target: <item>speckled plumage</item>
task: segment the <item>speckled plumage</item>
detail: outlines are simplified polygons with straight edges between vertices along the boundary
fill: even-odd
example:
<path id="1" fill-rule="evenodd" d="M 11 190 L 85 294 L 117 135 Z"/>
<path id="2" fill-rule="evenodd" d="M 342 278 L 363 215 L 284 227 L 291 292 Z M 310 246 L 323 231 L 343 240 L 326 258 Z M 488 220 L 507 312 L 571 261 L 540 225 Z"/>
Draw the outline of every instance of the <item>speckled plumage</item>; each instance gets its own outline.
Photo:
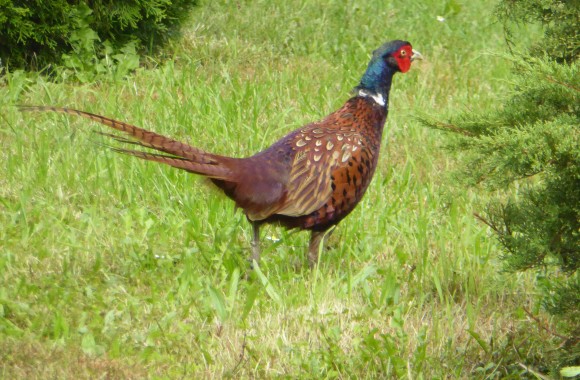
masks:
<path id="1" fill-rule="evenodd" d="M 311 230 L 312 234 L 308 256 L 311 265 L 316 264 L 319 246 L 327 230 L 338 223 L 354 209 L 364 195 L 373 176 L 377 165 L 383 128 L 387 115 L 389 91 L 393 74 L 398 71 L 405 72 L 409 69 L 411 61 L 420 55 L 411 49 L 411 45 L 404 41 L 391 41 L 376 50 L 353 96 L 339 109 L 318 122 L 312 123 L 290 133 L 265 150 L 247 158 L 233 158 L 214 154 L 128 124 L 101 116 L 67 108 L 22 106 L 20 110 L 61 112 L 85 117 L 127 134 L 129 138 L 103 133 L 121 142 L 134 144 L 160 151 L 166 154 L 114 148 L 116 151 L 148 160 L 162 163 L 208 177 L 243 210 L 254 226 L 253 259 L 259 260 L 259 226 L 264 223 L 279 223 L 287 227 Z"/>

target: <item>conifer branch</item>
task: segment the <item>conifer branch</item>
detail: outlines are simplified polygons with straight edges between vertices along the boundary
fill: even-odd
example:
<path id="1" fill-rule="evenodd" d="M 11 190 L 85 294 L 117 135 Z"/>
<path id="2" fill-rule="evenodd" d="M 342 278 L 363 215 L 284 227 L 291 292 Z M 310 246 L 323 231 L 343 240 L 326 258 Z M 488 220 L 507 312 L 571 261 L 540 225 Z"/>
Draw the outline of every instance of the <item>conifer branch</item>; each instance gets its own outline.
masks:
<path id="1" fill-rule="evenodd" d="M 552 335 L 567 341 L 570 337 L 565 336 L 553 331 L 553 330 L 544 324 L 539 318 L 535 316 L 524 306 L 522 306 L 522 307 L 524 311 L 531 319 L 535 321 L 538 326 L 539 327 L 547 332 Z"/>
<path id="2" fill-rule="evenodd" d="M 546 79 L 551 82 L 557 84 L 564 86 L 578 92 L 580 92 L 580 88 L 574 86 L 570 84 L 559 81 L 552 77 L 553 76 L 546 75 Z"/>
<path id="3" fill-rule="evenodd" d="M 456 133 L 461 134 L 465 136 L 473 137 L 476 135 L 475 134 L 465 129 L 452 124 L 440 122 L 438 121 L 431 121 L 423 119 L 420 119 L 423 123 L 432 127 L 435 128 L 446 131 L 450 131 Z"/>
<path id="4" fill-rule="evenodd" d="M 493 224 L 478 213 L 476 212 L 473 213 L 473 214 L 475 218 L 485 224 L 497 233 L 499 234 L 500 232 L 498 228 Z"/>

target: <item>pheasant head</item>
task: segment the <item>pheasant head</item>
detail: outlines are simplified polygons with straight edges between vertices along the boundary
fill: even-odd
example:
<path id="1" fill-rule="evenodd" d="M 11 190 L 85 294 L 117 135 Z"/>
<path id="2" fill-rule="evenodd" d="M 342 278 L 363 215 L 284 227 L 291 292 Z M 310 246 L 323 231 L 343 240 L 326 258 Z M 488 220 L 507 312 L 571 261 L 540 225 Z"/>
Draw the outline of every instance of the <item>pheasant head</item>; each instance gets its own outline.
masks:
<path id="1" fill-rule="evenodd" d="M 393 75 L 397 72 L 406 73 L 410 68 L 411 62 L 417 59 L 422 59 L 422 55 L 413 49 L 410 43 L 406 41 L 395 40 L 386 43 L 374 51 L 370 62 L 359 84 L 355 89 L 363 93 L 368 96 L 373 96 L 381 105 L 386 106 Z"/>

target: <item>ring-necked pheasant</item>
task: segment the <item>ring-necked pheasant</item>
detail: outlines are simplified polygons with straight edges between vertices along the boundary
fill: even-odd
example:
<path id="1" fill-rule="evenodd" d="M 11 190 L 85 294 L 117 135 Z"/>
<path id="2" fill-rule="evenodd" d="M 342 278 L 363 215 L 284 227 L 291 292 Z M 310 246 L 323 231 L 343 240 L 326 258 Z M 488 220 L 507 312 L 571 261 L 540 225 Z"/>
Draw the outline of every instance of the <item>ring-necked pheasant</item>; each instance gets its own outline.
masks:
<path id="1" fill-rule="evenodd" d="M 305 126 L 290 133 L 267 149 L 247 158 L 232 158 L 211 153 L 120 121 L 73 109 L 41 106 L 20 106 L 21 111 L 51 111 L 81 116 L 106 125 L 130 136 L 129 138 L 103 133 L 123 143 L 129 143 L 163 152 L 163 154 L 116 148 L 112 148 L 118 152 L 161 163 L 208 177 L 243 210 L 253 227 L 252 258 L 258 262 L 260 256 L 259 241 L 259 226 L 264 223 L 279 223 L 286 227 L 311 230 L 308 258 L 311 266 L 317 263 L 319 247 L 327 230 L 337 224 L 354 209 L 363 196 L 371 180 L 377 165 L 383 128 L 388 113 L 388 98 L 393 75 L 397 72 L 407 72 L 413 60 L 423 58 L 405 41 L 396 40 L 384 44 L 374 52 L 371 60 L 353 96 L 339 109 L 322 120 Z"/>

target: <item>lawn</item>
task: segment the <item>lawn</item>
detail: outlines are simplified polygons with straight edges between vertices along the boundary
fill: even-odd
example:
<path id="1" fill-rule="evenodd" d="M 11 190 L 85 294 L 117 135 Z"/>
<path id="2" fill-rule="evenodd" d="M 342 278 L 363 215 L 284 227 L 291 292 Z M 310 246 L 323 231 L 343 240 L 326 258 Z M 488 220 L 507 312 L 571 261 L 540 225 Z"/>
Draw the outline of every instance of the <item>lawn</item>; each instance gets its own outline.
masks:
<path id="1" fill-rule="evenodd" d="M 444 148 L 451 136 L 422 127 L 416 115 L 442 117 L 460 112 L 501 106 L 501 95 L 509 86 L 510 64 L 500 56 L 507 52 L 503 31 L 493 18 L 493 1 L 350 2 L 266 1 L 250 2 L 203 2 L 193 12 L 181 39 L 170 48 L 173 59 L 143 68 L 121 81 L 105 74 L 97 82 L 84 84 L 65 79 L 55 84 L 40 76 L 15 73 L 1 79 L 0 158 L 0 378 L 44 379 L 49 378 L 394 378 L 417 379 L 526 377 L 552 343 L 548 332 L 549 318 L 537 309 L 532 275 L 502 273 L 500 245 L 473 214 L 486 205 L 486 191 L 459 184 L 451 174 L 462 160 Z M 66 106 L 112 117 L 182 140 L 209 151 L 232 156 L 248 156 L 270 145 L 289 131 L 319 119 L 341 106 L 359 81 L 373 50 L 389 39 L 406 39 L 427 58 L 394 80 L 379 166 L 365 198 L 333 233 L 316 269 L 308 269 L 306 254 L 309 233 L 284 230 L 273 225 L 262 230 L 263 257 L 258 269 L 249 272 L 251 229 L 241 212 L 205 179 L 175 169 L 116 154 L 102 146 L 103 139 L 90 131 L 106 130 L 87 120 L 53 114 L 18 113 L 14 104 Z M 529 319 L 526 309 L 538 316 Z"/>

